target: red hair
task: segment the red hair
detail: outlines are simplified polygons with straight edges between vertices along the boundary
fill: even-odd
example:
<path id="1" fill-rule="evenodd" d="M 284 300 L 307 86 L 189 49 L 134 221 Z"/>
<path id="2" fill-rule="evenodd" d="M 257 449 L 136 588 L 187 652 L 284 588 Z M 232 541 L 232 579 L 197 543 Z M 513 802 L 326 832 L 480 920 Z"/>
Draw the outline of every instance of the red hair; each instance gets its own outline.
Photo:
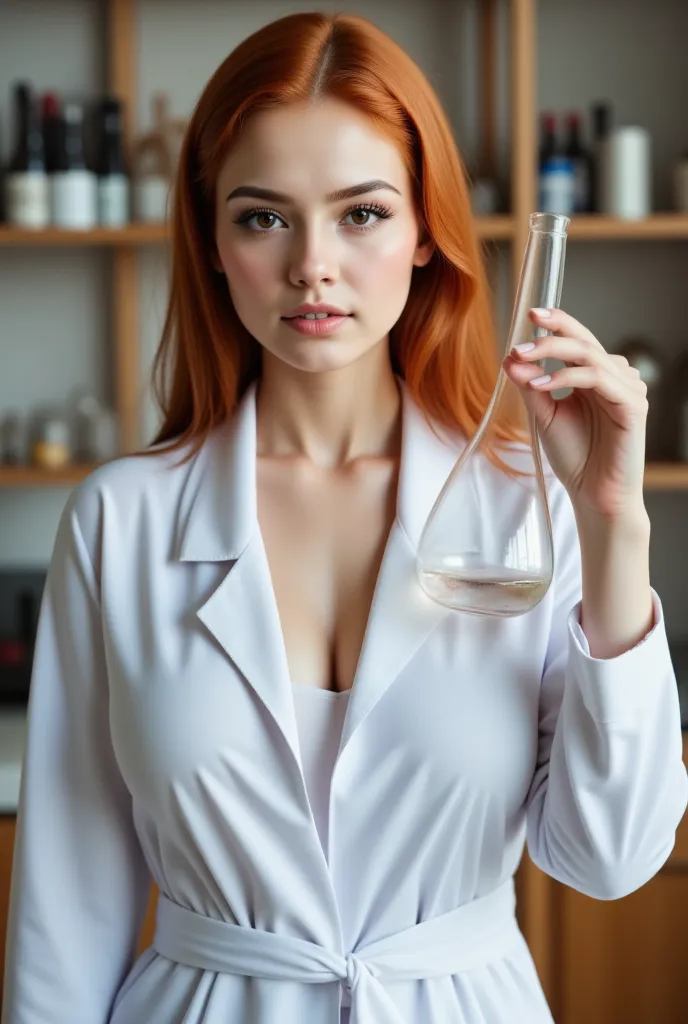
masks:
<path id="1" fill-rule="evenodd" d="M 301 13 L 277 19 L 246 39 L 225 59 L 208 82 L 194 110 L 183 141 L 173 200 L 171 288 L 163 330 L 153 367 L 154 391 L 164 419 L 153 444 L 164 444 L 167 452 L 192 442 L 190 455 L 197 451 L 212 429 L 232 414 L 248 384 L 260 375 L 260 346 L 238 319 L 223 276 L 213 268 L 216 179 L 247 118 L 263 109 L 328 97 L 345 101 L 367 115 L 377 129 L 396 143 L 411 177 L 417 212 L 436 247 L 427 266 L 414 268 L 406 307 L 389 334 L 392 363 L 421 409 L 445 427 L 471 437 L 484 414 L 500 369 L 490 305 L 490 296 L 462 163 L 441 104 L 420 69 L 396 43 L 366 19 L 343 14 Z M 491 443 L 519 438 L 516 419 L 503 414 L 495 421 Z M 500 462 L 492 446 L 490 456 Z"/>

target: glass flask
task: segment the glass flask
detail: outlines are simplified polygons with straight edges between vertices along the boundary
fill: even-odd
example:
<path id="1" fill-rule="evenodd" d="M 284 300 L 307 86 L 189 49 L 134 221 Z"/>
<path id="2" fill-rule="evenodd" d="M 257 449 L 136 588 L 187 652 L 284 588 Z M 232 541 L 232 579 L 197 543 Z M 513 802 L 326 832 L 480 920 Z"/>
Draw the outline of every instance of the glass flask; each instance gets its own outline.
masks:
<path id="1" fill-rule="evenodd" d="M 500 369 L 495 388 L 485 413 L 475 433 L 462 452 L 428 517 L 419 544 L 416 569 L 422 588 L 429 597 L 448 608 L 473 614 L 505 617 L 523 614 L 535 607 L 548 591 L 553 575 L 552 529 L 536 421 L 527 409 L 519 388 Z M 533 213 L 529 221 L 529 235 L 523 259 L 505 352 L 506 356 L 514 345 L 551 333 L 533 323 L 529 316 L 530 308 L 556 308 L 560 303 L 569 217 L 557 214 Z M 519 440 L 499 442 L 493 429 L 499 413 L 511 409 L 511 423 L 518 416 Z M 509 474 L 489 457 L 487 444 L 509 470 Z"/>

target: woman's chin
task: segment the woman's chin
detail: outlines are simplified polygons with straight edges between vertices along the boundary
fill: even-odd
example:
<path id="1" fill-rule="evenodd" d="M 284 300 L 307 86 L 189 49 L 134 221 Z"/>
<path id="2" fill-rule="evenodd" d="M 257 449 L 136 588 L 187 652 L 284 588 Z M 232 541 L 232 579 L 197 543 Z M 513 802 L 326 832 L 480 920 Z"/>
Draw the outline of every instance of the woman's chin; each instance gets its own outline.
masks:
<path id="1" fill-rule="evenodd" d="M 281 348 L 272 352 L 273 356 L 297 370 L 309 373 L 324 373 L 343 369 L 357 361 L 366 353 L 368 346 L 355 346 L 350 341 L 345 344 L 329 339 L 318 339 L 309 339 L 291 346 L 286 350 Z"/>

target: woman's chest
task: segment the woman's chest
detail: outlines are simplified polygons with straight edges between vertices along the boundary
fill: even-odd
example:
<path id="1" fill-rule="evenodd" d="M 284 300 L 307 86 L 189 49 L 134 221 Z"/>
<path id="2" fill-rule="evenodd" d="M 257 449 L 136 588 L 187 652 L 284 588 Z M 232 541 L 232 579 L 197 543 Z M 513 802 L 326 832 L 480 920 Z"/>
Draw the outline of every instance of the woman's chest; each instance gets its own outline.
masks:
<path id="1" fill-rule="evenodd" d="M 258 461 L 258 515 L 292 681 L 327 690 L 348 690 L 353 683 L 380 566 L 395 511 L 395 467 L 391 460 L 375 460 L 373 464 L 348 470 L 323 470 L 312 466 L 293 469 L 274 460 Z"/>

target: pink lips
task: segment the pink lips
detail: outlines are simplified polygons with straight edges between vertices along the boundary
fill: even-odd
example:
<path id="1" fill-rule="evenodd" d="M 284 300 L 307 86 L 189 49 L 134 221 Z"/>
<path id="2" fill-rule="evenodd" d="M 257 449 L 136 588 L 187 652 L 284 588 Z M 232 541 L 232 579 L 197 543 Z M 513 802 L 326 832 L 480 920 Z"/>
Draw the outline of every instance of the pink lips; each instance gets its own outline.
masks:
<path id="1" fill-rule="evenodd" d="M 330 315 L 326 318 L 312 319 L 304 319 L 303 317 L 283 318 L 283 321 L 290 327 L 303 335 L 318 336 L 325 336 L 330 335 L 337 331 L 350 317 L 349 315 Z"/>

